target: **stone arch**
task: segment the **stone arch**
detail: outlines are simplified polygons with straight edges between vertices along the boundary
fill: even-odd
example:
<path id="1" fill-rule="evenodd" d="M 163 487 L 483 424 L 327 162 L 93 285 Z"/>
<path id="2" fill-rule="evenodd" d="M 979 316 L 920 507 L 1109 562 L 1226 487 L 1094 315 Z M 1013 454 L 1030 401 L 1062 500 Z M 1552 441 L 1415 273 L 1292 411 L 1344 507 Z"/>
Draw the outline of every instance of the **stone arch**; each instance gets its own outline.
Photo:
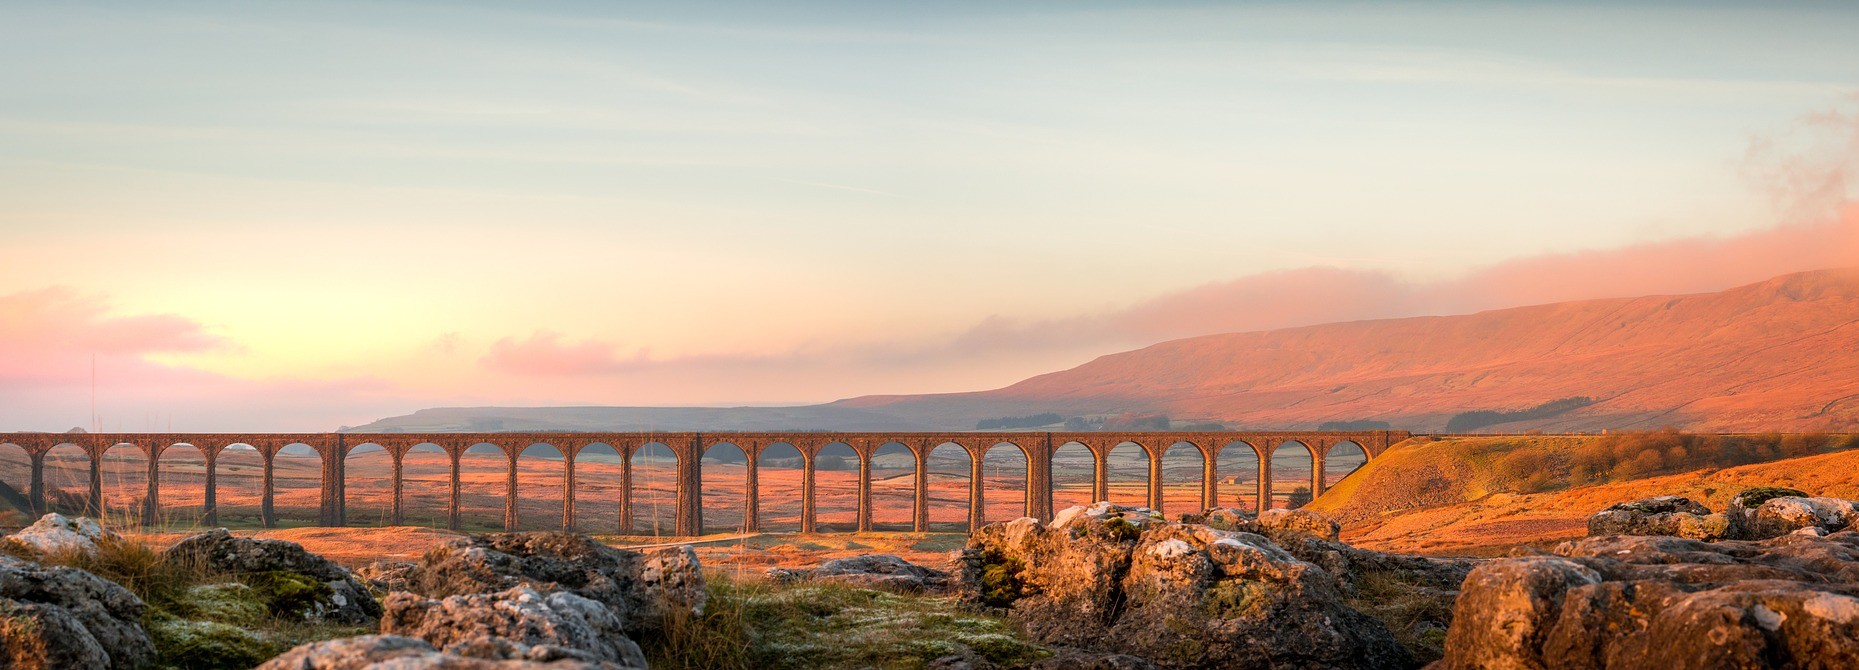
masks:
<path id="1" fill-rule="evenodd" d="M 191 443 L 174 443 L 159 449 L 156 456 L 158 502 L 150 525 L 166 528 L 190 528 L 202 525 L 206 511 L 206 484 L 207 462 L 204 450 Z"/>
<path id="2" fill-rule="evenodd" d="M 972 468 L 972 456 L 968 449 L 952 442 L 943 442 L 930 447 L 925 456 L 928 503 L 928 530 L 935 531 L 969 530 L 970 479 Z"/>
<path id="3" fill-rule="evenodd" d="M 873 450 L 871 458 L 871 530 L 896 531 L 913 530 L 916 462 L 915 452 L 907 445 L 894 439 L 883 443 Z"/>
<path id="4" fill-rule="evenodd" d="M 58 442 L 45 451 L 42 472 L 46 510 L 69 515 L 98 516 L 97 512 L 91 509 L 90 494 L 91 454 L 81 446 L 70 442 Z"/>
<path id="5" fill-rule="evenodd" d="M 1232 507 L 1255 512 L 1259 510 L 1258 492 L 1259 452 L 1253 444 L 1242 440 L 1233 440 L 1219 447 L 1216 458 L 1216 471 L 1218 479 L 1216 507 Z"/>
<path id="6" fill-rule="evenodd" d="M 1273 495 L 1272 508 L 1296 508 L 1307 502 L 1303 496 L 1314 497 L 1316 493 L 1311 487 L 1314 459 L 1312 450 L 1304 441 L 1292 439 L 1281 442 L 1272 451 L 1270 468 L 1271 480 L 1270 484 Z"/>
<path id="7" fill-rule="evenodd" d="M 1204 511 L 1202 501 L 1206 460 L 1200 447 L 1188 441 L 1175 441 L 1161 445 L 1161 478 L 1162 506 L 1158 510 L 1166 514 L 1197 513 Z"/>
<path id="8" fill-rule="evenodd" d="M 1096 454 L 1087 445 L 1074 441 L 1069 441 L 1057 446 L 1052 455 L 1053 507 L 1058 510 L 1077 505 L 1089 505 L 1096 502 Z"/>
<path id="9" fill-rule="evenodd" d="M 654 440 L 635 446 L 628 457 L 631 470 L 630 509 L 632 513 L 632 533 L 657 537 L 676 535 L 678 456 L 674 449 L 662 442 Z"/>
<path id="10" fill-rule="evenodd" d="M 1370 458 L 1366 448 L 1356 441 L 1344 439 L 1330 445 L 1324 457 L 1323 479 L 1321 483 L 1319 494 L 1346 478 L 1367 463 Z"/>
<path id="11" fill-rule="evenodd" d="M 478 441 L 465 446 L 458 456 L 460 529 L 472 532 L 488 532 L 504 530 L 508 493 L 509 456 L 504 447 L 490 442 Z"/>
<path id="12" fill-rule="evenodd" d="M 265 457 L 258 447 L 241 441 L 220 446 L 214 458 L 215 486 L 215 513 L 217 524 L 229 528 L 256 528 L 264 526 L 263 516 Z"/>
<path id="13" fill-rule="evenodd" d="M 756 460 L 759 499 L 757 524 L 762 530 L 770 532 L 799 532 L 803 526 L 802 478 L 806 458 L 796 446 L 784 441 L 776 441 L 761 447 Z"/>
<path id="14" fill-rule="evenodd" d="M 24 446 L 0 439 L 0 487 L 4 487 L 4 495 L 0 495 L 0 527 L 15 528 L 31 524 L 37 516 L 31 508 L 32 456 Z"/>
<path id="15" fill-rule="evenodd" d="M 323 452 L 311 445 L 301 442 L 291 442 L 277 448 L 271 457 L 272 483 L 272 512 L 273 526 L 306 526 L 324 523 L 322 497 L 325 471 Z"/>
<path id="16" fill-rule="evenodd" d="M 820 445 L 813 453 L 814 527 L 817 532 L 853 532 L 858 530 L 859 475 L 864 459 L 857 449 L 842 441 L 832 441 Z"/>
<path id="17" fill-rule="evenodd" d="M 368 441 L 346 446 L 342 469 L 343 479 L 342 492 L 346 525 L 365 526 L 385 526 L 391 524 L 393 504 L 393 453 L 385 446 L 377 442 Z"/>
<path id="18" fill-rule="evenodd" d="M 1011 441 L 1000 441 L 979 449 L 982 475 L 983 507 L 982 523 L 1011 520 L 1029 515 L 1031 493 L 1027 479 L 1031 457 L 1021 445 Z"/>
<path id="19" fill-rule="evenodd" d="M 623 485 L 625 476 L 623 458 L 616 446 L 603 442 L 593 442 L 579 447 L 573 455 L 575 471 L 574 489 L 575 505 L 575 525 L 580 531 L 597 533 L 623 532 L 620 513 L 624 496 Z"/>
<path id="20" fill-rule="evenodd" d="M 453 461 L 442 445 L 427 441 L 423 441 L 408 446 L 401 458 L 401 524 L 433 528 L 449 528 L 449 513 L 452 496 L 451 466 Z"/>
<path id="21" fill-rule="evenodd" d="M 747 528 L 746 514 L 748 491 L 748 452 L 734 442 L 725 440 L 713 443 L 705 448 L 699 460 L 704 527 L 706 531 L 737 533 L 745 532 Z"/>
<path id="22" fill-rule="evenodd" d="M 1108 500 L 1121 504 L 1147 506 L 1150 481 L 1150 453 L 1145 446 L 1135 442 L 1124 441 L 1111 446 L 1105 456 Z"/>
<path id="23" fill-rule="evenodd" d="M 563 529 L 564 496 L 566 476 L 566 460 L 560 447 L 550 442 L 523 440 L 530 443 L 522 446 L 517 453 L 515 486 L 516 516 L 516 530 L 528 531 L 559 530 Z"/>
<path id="24" fill-rule="evenodd" d="M 126 528 L 141 525 L 145 518 L 149 462 L 144 446 L 127 443 L 118 443 L 102 449 L 99 469 L 101 481 L 101 516 L 109 525 Z"/>

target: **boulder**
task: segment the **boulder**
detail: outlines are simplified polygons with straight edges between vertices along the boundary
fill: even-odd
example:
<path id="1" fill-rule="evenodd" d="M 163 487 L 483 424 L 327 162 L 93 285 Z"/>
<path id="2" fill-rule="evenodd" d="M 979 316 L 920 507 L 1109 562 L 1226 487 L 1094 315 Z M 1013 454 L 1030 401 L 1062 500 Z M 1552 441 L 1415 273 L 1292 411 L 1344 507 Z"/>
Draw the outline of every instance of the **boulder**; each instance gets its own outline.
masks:
<path id="1" fill-rule="evenodd" d="M 419 570 L 418 565 L 411 562 L 383 559 L 374 561 L 353 571 L 354 576 L 377 593 L 412 590 L 414 582 Z"/>
<path id="2" fill-rule="evenodd" d="M 701 616 L 708 593 L 696 554 L 687 546 L 668 547 L 643 553 L 611 548 L 585 535 L 560 533 L 500 533 L 462 537 L 429 551 L 407 576 L 412 591 L 434 599 L 459 594 L 489 594 L 524 585 L 540 591 L 566 591 L 601 603 L 613 610 L 629 633 L 656 630 L 667 616 Z"/>
<path id="3" fill-rule="evenodd" d="M 116 533 L 103 528 L 93 519 L 86 517 L 66 517 L 57 513 L 48 513 L 32 524 L 7 537 L 31 547 L 42 554 L 78 553 L 91 554 L 97 551 L 99 541 L 115 541 L 121 539 Z"/>
<path id="4" fill-rule="evenodd" d="M 145 609 L 144 603 L 127 589 L 83 570 L 67 567 L 49 567 L 0 555 L 0 662 L 0 666 L 11 668 L 138 668 L 154 657 L 154 644 L 140 623 Z"/>
<path id="5" fill-rule="evenodd" d="M 429 599 L 401 591 L 386 597 L 381 633 L 419 638 L 447 652 L 475 658 L 547 660 L 562 659 L 615 663 L 623 667 L 645 668 L 645 659 L 639 647 L 623 633 L 620 619 L 605 605 L 570 592 L 560 591 L 544 594 L 526 587 L 516 587 L 499 593 L 456 595 L 440 599 Z"/>
<path id="6" fill-rule="evenodd" d="M 1859 521 L 1859 503 L 1836 498 L 1822 497 L 1781 496 L 1768 499 L 1755 508 L 1749 516 L 1747 531 L 1754 538 L 1774 537 L 1805 529 L 1816 529 L 1822 534 L 1834 532 L 1851 527 L 1855 521 Z"/>
<path id="7" fill-rule="evenodd" d="M 986 526 L 972 534 L 958 561 L 957 588 L 965 599 L 984 606 L 1001 608 L 1035 640 L 1050 645 L 1146 658 L 1163 667 L 1267 668 L 1288 666 L 1348 668 L 1399 667 L 1413 661 L 1379 621 L 1346 606 L 1337 579 L 1315 564 L 1300 560 L 1262 535 L 1165 521 L 1147 510 L 1100 503 L 1089 508 L 1072 508 L 1046 526 L 1028 518 Z"/>
<path id="8" fill-rule="evenodd" d="M 345 568 L 289 541 L 232 536 L 224 527 L 186 537 L 164 552 L 163 560 L 198 562 L 208 569 L 233 575 L 262 592 L 276 614 L 301 618 L 306 621 L 351 624 L 370 624 L 381 614 L 380 606 L 364 585 Z"/>
<path id="9" fill-rule="evenodd" d="M 1497 668 L 1590 667 L 1664 669 L 1682 667 L 1859 667 L 1859 533 L 1841 532 L 1828 535 L 1790 535 L 1758 541 L 1703 542 L 1673 537 L 1633 536 L 1591 537 L 1558 545 L 1553 555 L 1494 560 L 1475 568 L 1465 581 L 1446 642 L 1445 668 Z"/>
<path id="10" fill-rule="evenodd" d="M 1588 533 L 1592 536 L 1615 535 L 1660 535 L 1690 537 L 1694 539 L 1724 539 L 1730 536 L 1732 523 L 1729 516 L 1713 513 L 1703 505 L 1681 496 L 1661 496 L 1653 498 L 1614 504 L 1588 518 Z"/>
<path id="11" fill-rule="evenodd" d="M 423 640 L 396 635 L 366 635 L 310 643 L 298 646 L 258 666 L 258 670 L 378 670 L 389 668 L 396 670 L 626 670 L 627 666 L 606 662 L 592 662 L 575 659 L 536 660 L 526 659 L 487 659 L 468 657 L 442 652 Z"/>
<path id="12" fill-rule="evenodd" d="M 1320 513 L 1301 509 L 1269 509 L 1260 513 L 1254 522 L 1261 528 L 1271 530 L 1279 530 L 1303 533 L 1319 538 L 1333 541 L 1340 540 L 1340 524 Z"/>
<path id="13" fill-rule="evenodd" d="M 780 582 L 792 582 L 804 580 L 817 580 L 902 593 L 916 593 L 941 590 L 947 585 L 949 573 L 911 563 L 895 555 L 871 554 L 826 561 L 816 568 L 799 570 L 775 568 L 769 570 L 770 579 Z"/>

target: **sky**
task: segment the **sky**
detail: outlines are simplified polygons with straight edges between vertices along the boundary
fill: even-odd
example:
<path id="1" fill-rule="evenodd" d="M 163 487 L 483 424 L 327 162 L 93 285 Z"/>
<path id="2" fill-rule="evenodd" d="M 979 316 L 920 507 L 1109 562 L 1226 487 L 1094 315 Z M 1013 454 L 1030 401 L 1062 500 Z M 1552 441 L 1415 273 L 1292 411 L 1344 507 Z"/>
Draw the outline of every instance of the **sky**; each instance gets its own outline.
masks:
<path id="1" fill-rule="evenodd" d="M 713 405 L 808 403 L 862 395 L 982 390 L 1171 338 L 1359 319 L 1455 313 L 1563 300 L 1717 290 L 1793 271 L 1858 264 L 1859 9 L 1822 4 L 1560 3 L 1329 4 L 1024 2 L 1020 3 L 71 3 L 0 4 L 0 430 L 324 430 L 440 405 Z"/>

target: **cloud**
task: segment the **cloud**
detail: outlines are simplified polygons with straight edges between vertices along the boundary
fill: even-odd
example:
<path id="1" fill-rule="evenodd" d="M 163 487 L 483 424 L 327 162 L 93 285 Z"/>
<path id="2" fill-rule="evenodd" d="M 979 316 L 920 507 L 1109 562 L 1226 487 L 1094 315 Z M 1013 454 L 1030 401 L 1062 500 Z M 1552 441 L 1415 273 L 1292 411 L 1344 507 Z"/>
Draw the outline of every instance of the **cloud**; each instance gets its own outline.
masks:
<path id="1" fill-rule="evenodd" d="M 574 376 L 618 373 L 630 365 L 615 358 L 612 353 L 613 345 L 596 340 L 583 340 L 571 343 L 564 341 L 562 333 L 540 330 L 523 340 L 506 337 L 495 342 L 480 360 L 481 365 L 490 370 L 520 376 Z"/>
<path id="2" fill-rule="evenodd" d="M 108 303 L 100 296 L 80 294 L 68 288 L 54 287 L 0 296 L 0 380 L 27 379 L 49 381 L 88 378 L 91 358 L 137 362 L 149 354 L 203 351 L 225 347 L 229 343 L 205 332 L 201 325 L 183 317 L 171 315 L 111 316 Z"/>

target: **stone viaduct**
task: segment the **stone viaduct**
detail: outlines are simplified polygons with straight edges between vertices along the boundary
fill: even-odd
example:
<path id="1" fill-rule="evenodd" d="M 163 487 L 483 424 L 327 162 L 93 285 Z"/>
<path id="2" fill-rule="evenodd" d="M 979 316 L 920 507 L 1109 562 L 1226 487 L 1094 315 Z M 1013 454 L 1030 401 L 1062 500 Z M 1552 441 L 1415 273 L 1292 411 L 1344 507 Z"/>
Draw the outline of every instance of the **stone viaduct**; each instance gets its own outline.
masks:
<path id="1" fill-rule="evenodd" d="M 1262 509 L 1272 501 L 1271 455 L 1281 444 L 1302 444 L 1311 456 L 1313 496 L 1325 490 L 1324 465 L 1330 450 L 1340 443 L 1355 443 L 1370 460 L 1410 435 L 1402 431 L 1356 432 L 1076 432 L 843 433 L 823 432 L 639 433 L 532 433 L 102 434 L 0 433 L 0 444 L 21 447 L 31 459 L 28 500 L 35 511 L 45 510 L 45 456 L 52 448 L 72 444 L 90 457 L 88 507 L 101 510 L 103 453 L 115 447 L 132 446 L 148 458 L 144 519 L 154 518 L 160 504 L 160 454 L 176 444 L 195 447 L 206 457 L 204 523 L 216 524 L 216 463 L 226 448 L 237 444 L 253 448 L 264 458 L 261 515 L 265 526 L 274 525 L 274 460 L 280 450 L 295 444 L 315 450 L 322 463 L 319 524 L 346 526 L 344 465 L 350 452 L 371 445 L 392 456 L 391 524 L 402 523 L 403 456 L 417 445 L 435 445 L 451 458 L 451 489 L 447 513 L 452 529 L 460 526 L 460 458 L 467 448 L 488 444 L 500 450 L 508 463 L 504 527 L 517 529 L 518 456 L 530 447 L 547 444 L 561 453 L 564 478 L 562 521 L 564 529 L 575 530 L 576 454 L 591 445 L 606 445 L 621 455 L 619 533 L 632 531 L 632 457 L 643 447 L 658 443 L 676 456 L 675 533 L 686 536 L 703 534 L 701 458 L 711 447 L 728 443 L 741 449 L 745 457 L 745 531 L 758 531 L 757 461 L 770 446 L 788 444 L 800 452 L 803 460 L 801 532 L 815 532 L 815 462 L 822 448 L 836 444 L 847 446 L 859 456 L 857 529 L 871 530 L 871 460 L 879 447 L 900 444 L 915 456 L 913 528 L 921 533 L 929 528 L 928 456 L 936 447 L 953 444 L 968 452 L 970 465 L 969 528 L 978 528 L 984 518 L 983 464 L 986 451 L 1001 445 L 1015 446 L 1027 460 L 1024 515 L 1047 520 L 1053 516 L 1052 456 L 1059 448 L 1074 442 L 1088 449 L 1094 458 L 1093 500 L 1109 498 L 1108 455 L 1117 445 L 1134 444 L 1144 451 L 1148 466 L 1148 506 L 1163 508 L 1162 456 L 1169 448 L 1186 443 L 1199 451 L 1202 459 L 1201 508 L 1219 499 L 1218 455 L 1226 448 L 1249 448 L 1257 457 L 1257 499 Z"/>

